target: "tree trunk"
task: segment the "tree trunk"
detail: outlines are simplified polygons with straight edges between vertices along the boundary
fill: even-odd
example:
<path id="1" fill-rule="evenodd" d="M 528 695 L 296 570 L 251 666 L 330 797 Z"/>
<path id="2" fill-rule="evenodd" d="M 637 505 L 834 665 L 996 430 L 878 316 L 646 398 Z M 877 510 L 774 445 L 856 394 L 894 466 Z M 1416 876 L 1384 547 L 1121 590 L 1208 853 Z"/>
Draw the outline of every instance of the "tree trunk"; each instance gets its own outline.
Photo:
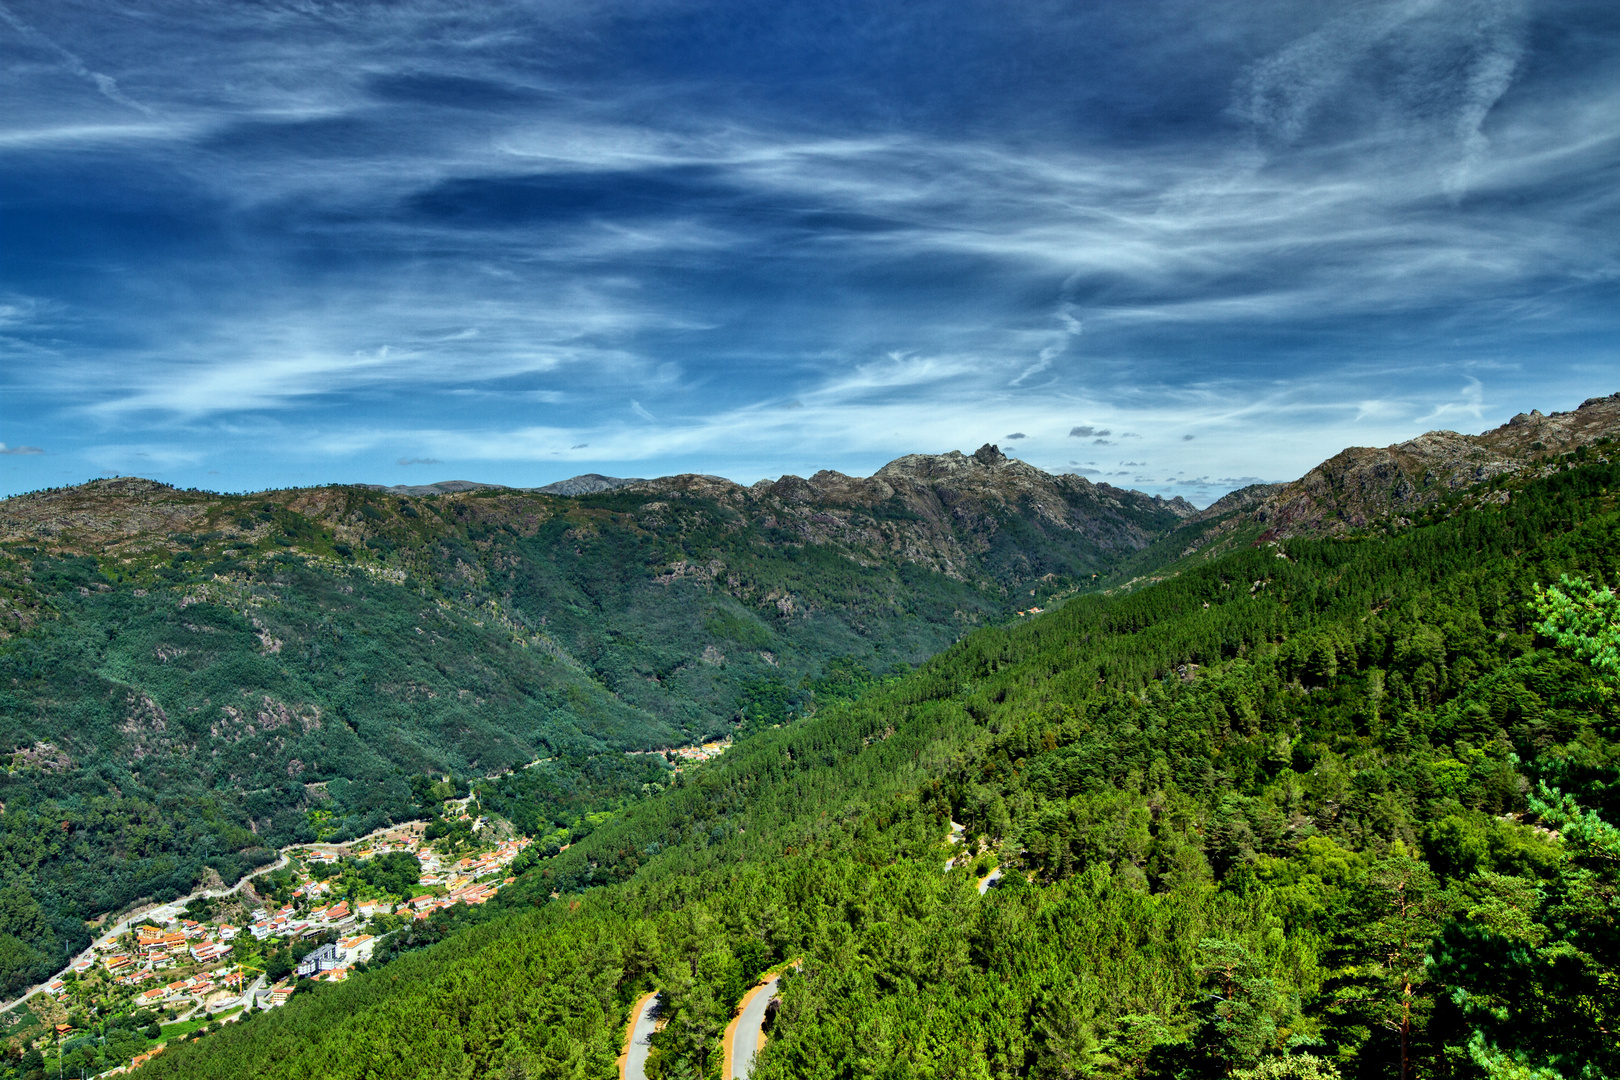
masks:
<path id="1" fill-rule="evenodd" d="M 1402 1013 L 1400 1025 L 1400 1038 L 1401 1042 L 1399 1080 L 1408 1080 L 1409 1070 L 1409 1041 L 1411 1026 L 1411 987 L 1408 983 L 1403 992 Z"/>

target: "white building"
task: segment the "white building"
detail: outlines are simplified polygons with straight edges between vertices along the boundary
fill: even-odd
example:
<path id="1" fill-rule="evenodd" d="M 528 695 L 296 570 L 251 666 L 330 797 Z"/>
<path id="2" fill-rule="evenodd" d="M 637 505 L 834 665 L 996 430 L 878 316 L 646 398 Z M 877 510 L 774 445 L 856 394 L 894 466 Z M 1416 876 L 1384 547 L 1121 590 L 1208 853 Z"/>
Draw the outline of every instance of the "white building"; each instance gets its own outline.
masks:
<path id="1" fill-rule="evenodd" d="M 338 947 L 343 961 L 348 964 L 367 962 L 371 959 L 376 942 L 375 938 L 369 935 L 357 935 L 338 941 Z"/>

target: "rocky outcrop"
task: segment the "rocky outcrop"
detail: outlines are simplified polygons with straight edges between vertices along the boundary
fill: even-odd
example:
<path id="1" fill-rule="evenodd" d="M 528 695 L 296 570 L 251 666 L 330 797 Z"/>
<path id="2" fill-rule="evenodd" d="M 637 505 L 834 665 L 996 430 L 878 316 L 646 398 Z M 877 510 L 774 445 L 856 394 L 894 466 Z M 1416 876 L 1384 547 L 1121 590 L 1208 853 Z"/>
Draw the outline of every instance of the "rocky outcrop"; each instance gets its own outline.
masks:
<path id="1" fill-rule="evenodd" d="M 398 496 L 417 497 L 446 494 L 485 489 L 508 489 L 505 485 L 459 480 L 452 480 L 423 485 L 397 485 L 387 486 L 370 484 L 358 486 L 371 490 L 381 491 Z"/>
<path id="2" fill-rule="evenodd" d="M 211 496 L 181 491 L 168 485 L 141 478 L 123 477 L 97 480 L 73 487 L 50 489 L 0 501 L 0 542 L 35 541 L 50 543 L 61 537 L 80 537 L 96 542 L 107 543 L 143 536 L 186 531 L 204 522 Z M 110 505 L 118 508 L 116 513 L 108 514 Z"/>
<path id="3" fill-rule="evenodd" d="M 1409 515 L 1458 492 L 1500 476 L 1550 467 L 1557 456 L 1620 435 L 1620 393 L 1609 397 L 1588 399 L 1577 409 L 1545 416 L 1538 412 L 1517 415 L 1506 424 L 1476 436 L 1436 430 L 1386 448 L 1348 448 L 1291 483 L 1248 488 L 1230 494 L 1193 518 L 1194 522 L 1226 518 L 1221 532 L 1253 522 L 1264 526 L 1263 540 L 1318 534 L 1334 534 L 1361 529 L 1377 521 Z"/>
<path id="4" fill-rule="evenodd" d="M 640 478 L 621 478 L 592 473 L 588 473 L 537 487 L 514 488 L 508 485 L 460 480 L 445 481 L 422 485 L 395 485 L 389 486 L 370 484 L 356 485 L 364 489 L 382 491 L 396 496 L 419 497 L 483 490 L 519 491 L 564 496 L 591 494 L 643 482 Z"/>
<path id="5" fill-rule="evenodd" d="M 416 486 L 355 485 L 231 496 L 181 490 L 143 479 L 110 480 L 0 501 L 0 540 L 36 540 L 53 549 L 121 559 L 218 558 L 216 548 L 279 545 L 285 548 L 390 550 L 411 538 L 398 535 L 403 521 L 414 535 L 478 522 L 531 536 L 542 523 L 561 514 L 570 518 L 570 537 L 600 528 L 603 510 L 574 500 L 612 489 L 637 498 L 613 506 L 612 521 L 674 537 L 754 526 L 767 544 L 833 545 L 860 564 L 916 563 L 955 578 L 1012 587 L 1046 576 L 1104 571 L 1119 557 L 1139 550 L 1197 511 L 1188 503 L 1098 484 L 1078 475 L 1047 473 L 987 445 L 971 454 L 905 455 L 864 478 L 828 470 L 745 486 L 713 475 L 685 474 L 648 480 L 588 474 L 533 490 L 459 480 Z M 204 532 L 213 538 L 205 552 L 189 555 Z"/>
<path id="6" fill-rule="evenodd" d="M 825 469 L 807 478 L 790 475 L 744 487 L 719 477 L 688 474 L 632 483 L 621 490 L 653 497 L 646 507 L 660 525 L 669 509 L 658 496 L 707 498 L 736 509 L 779 541 L 837 545 L 869 562 L 896 559 L 917 563 L 959 579 L 976 576 L 984 559 L 1000 547 L 1021 545 L 1031 550 L 1010 554 L 1001 577 L 1011 584 L 1061 569 L 1038 548 L 1079 546 L 1101 560 L 1138 550 L 1197 510 L 1180 498 L 1170 500 L 1092 482 L 1074 474 L 1053 475 L 1005 455 L 989 443 L 972 454 L 907 455 L 892 461 L 864 479 Z"/>
<path id="7" fill-rule="evenodd" d="M 629 485 L 644 482 L 639 478 L 621 478 L 592 473 L 588 473 L 535 488 L 524 489 L 546 494 L 564 496 L 575 496 L 615 489 Z"/>

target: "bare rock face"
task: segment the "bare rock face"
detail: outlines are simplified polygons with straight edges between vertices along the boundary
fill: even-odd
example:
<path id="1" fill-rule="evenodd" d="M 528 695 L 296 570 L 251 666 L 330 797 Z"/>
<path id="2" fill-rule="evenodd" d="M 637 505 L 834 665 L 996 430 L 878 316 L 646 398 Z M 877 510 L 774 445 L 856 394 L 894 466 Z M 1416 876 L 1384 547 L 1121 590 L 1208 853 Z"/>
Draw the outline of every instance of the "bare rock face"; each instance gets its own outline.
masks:
<path id="1" fill-rule="evenodd" d="M 395 496 L 416 497 L 482 490 L 513 490 L 553 495 L 574 496 L 611 490 L 628 485 L 643 482 L 640 478 L 621 478 L 592 473 L 588 473 L 538 487 L 512 488 L 506 485 L 459 480 L 442 481 L 423 485 L 358 485 L 367 489 L 381 491 Z"/>
<path id="2" fill-rule="evenodd" d="M 958 578 L 971 576 L 970 567 L 1000 543 L 1011 543 L 1009 529 L 1016 521 L 1022 543 L 1064 545 L 1077 541 L 1102 555 L 1136 551 L 1197 510 L 1188 503 L 1092 483 L 1078 475 L 1053 475 L 1003 454 L 997 446 L 987 444 L 970 455 L 957 451 L 937 455 L 911 454 L 892 461 L 866 479 L 824 469 L 807 478 L 791 475 L 745 487 L 717 477 L 686 474 L 626 485 L 624 492 L 708 498 L 736 509 L 789 543 L 836 544 L 872 559 L 900 558 Z M 1013 580 L 1024 580 L 1040 567 L 1033 557 L 1026 573 L 1013 573 Z M 1034 534 L 1021 531 L 1025 525 L 1034 525 Z"/>
<path id="3" fill-rule="evenodd" d="M 1262 539 L 1352 531 L 1387 517 L 1413 513 L 1458 491 L 1503 475 L 1547 467 L 1548 459 L 1620 434 L 1620 393 L 1609 397 L 1588 399 L 1577 409 L 1545 416 L 1538 412 L 1517 415 L 1505 425 L 1476 436 L 1436 430 L 1387 448 L 1348 448 L 1292 483 L 1248 488 L 1224 497 L 1193 520 L 1210 520 L 1239 510 L 1231 525 L 1250 520 L 1267 526 Z"/>
<path id="4" fill-rule="evenodd" d="M 146 534 L 184 531 L 202 521 L 207 510 L 208 496 L 183 492 L 161 483 L 133 476 L 92 481 L 75 487 L 52 489 L 0 501 L 0 507 L 19 511 L 11 514 L 0 513 L 0 541 L 49 541 L 63 534 L 90 537 L 107 543 Z M 111 516 L 105 512 L 109 505 L 119 506 L 120 512 Z"/>
<path id="5" fill-rule="evenodd" d="M 594 473 L 589 473 L 528 490 L 532 490 L 547 494 L 572 496 L 610 490 L 641 482 L 640 478 L 624 478 L 612 477 Z"/>

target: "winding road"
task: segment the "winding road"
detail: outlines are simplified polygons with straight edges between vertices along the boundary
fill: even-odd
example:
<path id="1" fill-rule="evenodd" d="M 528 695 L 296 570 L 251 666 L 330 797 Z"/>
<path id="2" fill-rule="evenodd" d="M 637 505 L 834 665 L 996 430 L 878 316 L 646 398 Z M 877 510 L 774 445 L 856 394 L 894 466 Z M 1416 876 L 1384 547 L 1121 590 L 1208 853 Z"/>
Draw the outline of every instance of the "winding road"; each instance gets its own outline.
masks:
<path id="1" fill-rule="evenodd" d="M 780 973 L 759 984 L 744 997 L 738 1014 L 726 1031 L 725 1056 L 722 1080 L 746 1080 L 751 1071 L 754 1059 L 764 1042 L 763 1024 L 769 1003 L 777 997 L 781 977 Z"/>
<path id="2" fill-rule="evenodd" d="M 219 898 L 235 894 L 252 879 L 284 867 L 289 860 L 284 848 L 275 862 L 259 868 L 246 875 L 230 888 L 199 890 L 168 902 L 136 909 L 109 928 L 103 927 L 93 935 L 91 947 L 74 956 L 64 968 L 17 999 L 0 1004 L 0 1013 L 7 1012 L 45 990 L 51 981 L 65 977 L 80 960 L 95 957 L 94 942 L 120 936 L 138 923 L 155 917 L 157 913 L 167 911 L 171 915 L 176 914 L 192 901 L 199 898 Z M 292 845 L 292 847 L 306 847 L 310 845 Z"/>
<path id="3" fill-rule="evenodd" d="M 624 1049 L 619 1058 L 619 1069 L 621 1080 L 646 1080 L 645 1068 L 657 1020 L 657 1009 L 661 995 L 655 990 L 647 994 L 638 1001 L 632 1011 Z"/>
<path id="4" fill-rule="evenodd" d="M 722 1073 L 723 1080 L 748 1080 L 755 1057 L 765 1043 L 763 1025 L 769 1004 L 779 996 L 781 972 L 759 983 L 744 996 L 734 1019 L 726 1029 L 723 1037 L 724 1057 Z M 619 1060 L 621 1080 L 646 1080 L 645 1067 L 656 1022 L 656 1011 L 660 996 L 657 991 L 652 991 L 639 1000 L 631 1013 L 624 1049 Z M 977 891 L 982 896 L 1003 877 L 1003 871 L 998 866 L 977 881 Z M 963 827 L 952 821 L 950 842 L 959 843 L 963 834 Z M 951 859 L 944 864 L 947 872 L 954 868 L 957 860 Z M 796 961 L 790 966 L 797 967 L 803 961 Z"/>

